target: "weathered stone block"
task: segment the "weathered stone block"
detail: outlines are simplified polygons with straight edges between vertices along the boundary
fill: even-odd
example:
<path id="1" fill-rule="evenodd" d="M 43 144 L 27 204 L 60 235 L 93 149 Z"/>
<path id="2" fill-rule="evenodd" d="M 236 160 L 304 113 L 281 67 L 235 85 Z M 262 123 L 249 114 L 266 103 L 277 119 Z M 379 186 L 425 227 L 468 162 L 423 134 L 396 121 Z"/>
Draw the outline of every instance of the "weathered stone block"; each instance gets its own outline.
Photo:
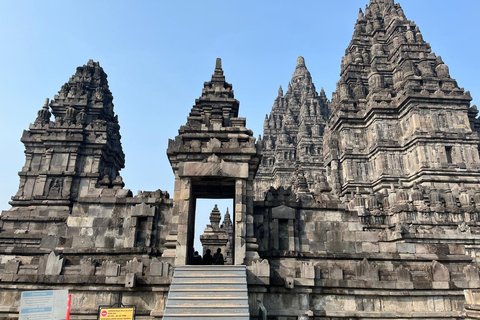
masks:
<path id="1" fill-rule="evenodd" d="M 95 219 L 96 218 L 90 217 L 68 217 L 67 220 L 67 226 L 70 227 L 93 227 L 93 223 Z"/>
<path id="2" fill-rule="evenodd" d="M 53 251 L 47 256 L 43 258 L 46 259 L 45 270 L 45 275 L 60 275 L 62 271 L 63 267 L 64 259 L 62 258 Z"/>
<path id="3" fill-rule="evenodd" d="M 143 264 L 142 262 L 137 260 L 137 258 L 135 258 L 132 260 L 127 262 L 126 265 L 126 272 L 129 273 L 131 273 L 140 276 L 143 274 Z"/>
<path id="4" fill-rule="evenodd" d="M 412 254 L 416 253 L 416 248 L 414 243 L 397 243 L 397 251 L 400 253 L 410 253 Z"/>
<path id="5" fill-rule="evenodd" d="M 127 273 L 125 277 L 125 287 L 130 288 L 131 288 L 135 287 L 136 283 L 136 275 L 133 273 Z"/>
<path id="6" fill-rule="evenodd" d="M 329 270 L 329 279 L 336 280 L 342 280 L 344 279 L 343 272 L 342 268 L 336 264 L 334 264 Z"/>
<path id="7" fill-rule="evenodd" d="M 120 275 L 120 265 L 117 263 L 110 261 L 104 261 L 102 264 L 103 274 L 108 277 L 115 277 Z"/>
<path id="8" fill-rule="evenodd" d="M 377 266 L 370 262 L 365 258 L 355 266 L 355 273 L 358 280 L 371 280 L 378 281 L 379 279 L 379 272 Z"/>
<path id="9" fill-rule="evenodd" d="M 4 274 L 17 274 L 19 270 L 20 266 L 20 261 L 14 260 L 15 259 L 8 261 L 5 265 Z"/>
<path id="10" fill-rule="evenodd" d="M 379 248 L 380 252 L 391 253 L 396 253 L 397 251 L 397 244 L 394 242 L 379 242 Z"/>

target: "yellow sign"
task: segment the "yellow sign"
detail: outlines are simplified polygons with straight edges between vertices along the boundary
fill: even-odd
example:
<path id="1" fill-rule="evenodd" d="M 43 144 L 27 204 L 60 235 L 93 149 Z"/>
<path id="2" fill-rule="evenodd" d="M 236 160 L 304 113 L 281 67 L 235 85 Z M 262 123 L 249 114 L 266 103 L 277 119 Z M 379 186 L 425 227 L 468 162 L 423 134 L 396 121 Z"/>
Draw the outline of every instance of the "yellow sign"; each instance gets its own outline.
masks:
<path id="1" fill-rule="evenodd" d="M 102 320 L 132 320 L 134 319 L 134 315 L 135 313 L 134 308 L 100 308 L 99 313 L 99 319 Z"/>

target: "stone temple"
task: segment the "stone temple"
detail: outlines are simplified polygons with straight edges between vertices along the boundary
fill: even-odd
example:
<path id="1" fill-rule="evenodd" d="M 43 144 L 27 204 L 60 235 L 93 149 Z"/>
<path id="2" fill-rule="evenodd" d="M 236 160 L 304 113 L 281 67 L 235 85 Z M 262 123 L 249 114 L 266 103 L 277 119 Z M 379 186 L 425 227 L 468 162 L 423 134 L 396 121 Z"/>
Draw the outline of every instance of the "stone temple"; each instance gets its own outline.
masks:
<path id="1" fill-rule="evenodd" d="M 256 139 L 239 112 L 232 85 L 226 82 L 220 58 L 216 62 L 214 72 L 175 138 L 169 141 L 167 155 L 176 179 L 173 197 L 165 191 L 140 192 L 136 195 L 125 188 L 120 172 L 124 165 L 119 123 L 115 114 L 106 74 L 98 62 L 91 61 L 80 67 L 52 100 L 47 100 L 21 138 L 27 160 L 19 173 L 20 185 L 7 210 L 0 215 L 0 319 L 18 319 L 21 291 L 68 289 L 72 296 L 71 319 L 97 319 L 99 305 L 136 305 L 136 319 L 327 319 L 480 319 L 480 148 L 478 111 L 468 91 L 458 87 L 441 57 L 434 54 L 416 24 L 406 17 L 400 5 L 391 0 L 371 0 L 365 10 L 360 10 L 351 41 L 341 62 L 340 80 L 330 102 L 323 90 L 317 91 L 304 59 L 299 56 L 287 91 L 280 88 L 270 113 L 265 117 L 263 137 Z M 225 266 L 192 266 L 196 201 L 203 198 L 232 199 L 233 208 L 221 225 L 218 208 L 214 208 L 201 239 L 204 245 L 223 248 L 226 260 Z"/>

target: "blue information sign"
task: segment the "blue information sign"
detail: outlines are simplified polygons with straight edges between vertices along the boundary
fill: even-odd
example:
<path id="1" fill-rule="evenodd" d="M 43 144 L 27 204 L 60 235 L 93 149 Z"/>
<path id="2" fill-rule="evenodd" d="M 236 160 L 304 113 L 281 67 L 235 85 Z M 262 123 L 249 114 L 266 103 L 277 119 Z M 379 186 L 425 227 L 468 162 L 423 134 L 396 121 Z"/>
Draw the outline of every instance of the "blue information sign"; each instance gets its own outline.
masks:
<path id="1" fill-rule="evenodd" d="M 20 308 L 19 320 L 65 320 L 67 314 L 68 294 L 68 290 L 50 290 L 48 291 L 36 291 L 22 292 Z"/>

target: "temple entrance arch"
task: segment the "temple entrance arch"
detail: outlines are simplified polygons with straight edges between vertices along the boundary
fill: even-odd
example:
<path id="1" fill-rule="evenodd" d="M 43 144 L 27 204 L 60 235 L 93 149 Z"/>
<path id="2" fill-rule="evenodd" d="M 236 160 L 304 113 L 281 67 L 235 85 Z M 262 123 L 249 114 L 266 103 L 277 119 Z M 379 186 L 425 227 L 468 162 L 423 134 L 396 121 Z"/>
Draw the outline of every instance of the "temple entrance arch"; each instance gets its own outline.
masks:
<path id="1" fill-rule="evenodd" d="M 233 265 L 233 247 L 234 229 L 232 219 L 234 216 L 230 214 L 232 211 L 234 201 L 233 198 L 224 199 L 214 198 L 216 199 L 196 198 L 195 223 L 194 251 L 198 251 L 202 257 L 206 255 L 206 250 L 210 250 L 212 255 L 220 248 L 223 256 L 225 265 Z M 191 264 L 198 264 L 199 260 L 194 258 Z M 203 258 L 201 263 L 204 263 Z"/>
<path id="2" fill-rule="evenodd" d="M 232 225 L 232 234 L 231 239 L 227 239 L 227 234 L 224 235 L 223 239 L 215 239 L 215 232 L 218 238 L 220 221 L 217 221 L 217 226 L 214 225 L 210 227 L 218 230 L 211 230 L 210 234 L 205 233 L 206 224 L 200 225 L 195 223 L 202 215 L 202 221 L 207 221 L 211 213 L 212 209 L 218 209 L 212 205 L 206 211 L 200 212 L 198 206 L 199 200 L 209 199 L 208 204 L 217 203 L 219 199 L 224 205 L 228 202 L 224 200 L 230 200 L 228 206 L 234 213 L 235 179 L 224 181 L 220 179 L 202 179 L 192 178 L 192 192 L 191 196 L 193 205 L 192 210 L 188 215 L 189 221 L 187 235 L 187 251 L 186 264 L 192 264 L 193 251 L 197 249 L 203 257 L 206 248 L 211 249 L 212 254 L 220 247 L 225 258 L 227 258 L 227 243 L 221 242 L 231 241 L 228 246 L 232 245 L 232 259 L 229 259 L 230 264 L 234 264 L 235 240 L 235 214 L 231 215 Z M 202 242 L 202 247 L 195 246 L 194 244 L 201 236 L 205 236 Z M 220 211 L 218 217 L 220 220 Z"/>
<path id="3" fill-rule="evenodd" d="M 248 164 L 228 163 L 221 161 L 214 154 L 203 162 L 186 162 L 179 165 L 184 176 L 180 176 L 176 179 L 174 201 L 174 216 L 178 216 L 178 231 L 176 238 L 175 265 L 182 265 L 189 264 L 193 255 L 196 201 L 200 198 L 212 198 L 223 199 L 232 198 L 234 207 L 232 211 L 233 217 L 233 264 L 239 265 L 244 264 L 247 253 L 247 242 L 254 242 L 253 237 L 247 237 L 248 224 L 247 211 L 247 203 L 250 199 L 249 208 L 253 208 L 253 182 L 248 180 Z M 252 194 L 247 197 L 247 184 L 251 186 Z M 253 228 L 250 233 L 253 235 Z M 249 212 L 250 217 L 253 212 Z"/>
<path id="4" fill-rule="evenodd" d="M 257 148 L 252 131 L 246 128 L 246 119 L 238 117 L 239 102 L 234 98 L 232 85 L 225 81 L 220 59 L 217 59 L 215 70 L 211 81 L 205 82 L 201 97 L 197 99 L 187 119 L 186 125 L 180 127 L 179 133 L 174 140 L 170 140 L 167 152 L 175 177 L 173 223 L 178 226 L 170 231 L 163 256 L 174 258 L 176 266 L 188 264 L 193 254 L 195 211 L 196 200 L 202 198 L 233 198 L 232 215 L 233 219 L 233 264 L 239 265 L 258 258 L 256 239 L 253 230 L 253 180 L 261 159 L 260 148 Z"/>

